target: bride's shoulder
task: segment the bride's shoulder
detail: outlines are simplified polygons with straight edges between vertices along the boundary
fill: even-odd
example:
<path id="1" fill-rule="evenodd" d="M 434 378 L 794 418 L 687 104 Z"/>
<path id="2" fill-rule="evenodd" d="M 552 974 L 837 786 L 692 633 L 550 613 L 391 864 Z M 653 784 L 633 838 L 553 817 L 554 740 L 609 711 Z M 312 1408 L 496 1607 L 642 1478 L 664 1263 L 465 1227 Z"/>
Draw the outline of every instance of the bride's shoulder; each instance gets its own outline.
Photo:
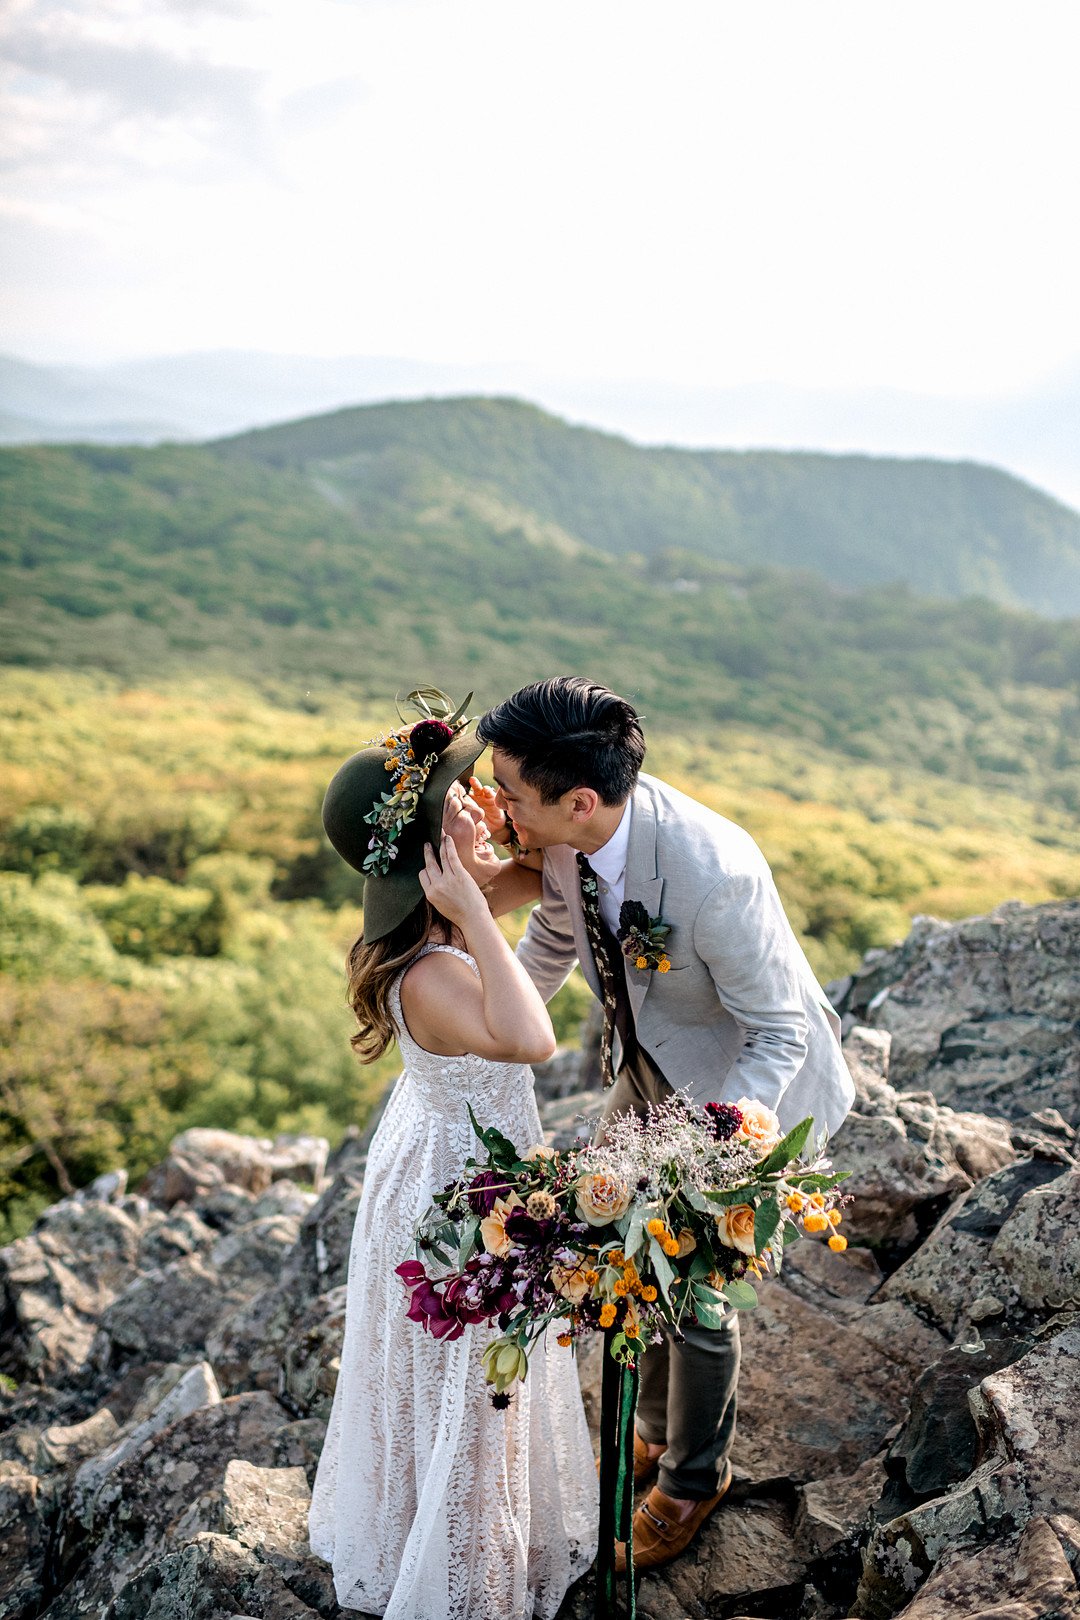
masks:
<path id="1" fill-rule="evenodd" d="M 411 1002 L 424 1002 L 432 998 L 444 996 L 451 985 L 476 984 L 477 974 L 471 957 L 456 949 L 441 947 L 421 953 L 404 969 L 398 983 L 399 992 L 405 1005 Z"/>

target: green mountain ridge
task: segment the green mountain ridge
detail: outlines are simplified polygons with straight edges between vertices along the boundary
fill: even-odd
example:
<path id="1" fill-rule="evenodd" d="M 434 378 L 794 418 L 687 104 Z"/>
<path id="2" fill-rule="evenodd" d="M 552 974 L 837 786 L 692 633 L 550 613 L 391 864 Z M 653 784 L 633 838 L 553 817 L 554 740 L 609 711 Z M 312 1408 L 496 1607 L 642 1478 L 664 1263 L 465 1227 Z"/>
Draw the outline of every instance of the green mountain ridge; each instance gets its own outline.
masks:
<path id="1" fill-rule="evenodd" d="M 591 512 L 629 510 L 625 488 L 588 459 L 598 438 L 621 458 L 633 446 L 553 423 L 531 407 L 465 403 L 455 407 L 379 407 L 204 446 L 62 446 L 0 451 L 0 643 L 10 664 L 103 669 L 133 683 L 215 670 L 281 688 L 288 698 L 329 682 L 384 704 L 387 693 L 424 678 L 490 701 L 528 680 L 559 671 L 584 671 L 627 693 L 654 723 L 696 728 L 732 725 L 793 736 L 854 758 L 1022 792 L 1069 810 L 1080 807 L 1080 621 L 1043 619 L 980 599 L 933 601 L 898 584 L 859 588 L 807 570 L 739 564 L 683 546 L 612 554 L 582 537 L 589 524 L 563 500 L 522 499 L 538 463 L 524 437 L 514 488 L 499 450 L 514 422 L 530 425 L 547 445 L 563 434 L 578 458 L 566 467 L 568 489 L 588 487 Z M 448 426 L 464 441 L 457 466 L 444 441 Z M 420 443 L 434 419 L 443 442 Z M 483 454 L 489 476 L 480 480 L 469 470 Z"/>
<path id="2" fill-rule="evenodd" d="M 975 595 L 1057 617 L 1080 614 L 1080 515 L 1002 470 L 972 463 L 803 452 L 694 450 L 642 447 L 611 434 L 569 424 L 521 400 L 467 398 L 361 406 L 216 441 L 220 452 L 280 468 L 318 470 L 364 518 L 385 520 L 387 502 L 415 513 L 441 475 L 610 554 L 651 556 L 675 548 L 734 565 L 806 568 L 846 587 L 904 583 L 923 595 L 949 599 Z"/>

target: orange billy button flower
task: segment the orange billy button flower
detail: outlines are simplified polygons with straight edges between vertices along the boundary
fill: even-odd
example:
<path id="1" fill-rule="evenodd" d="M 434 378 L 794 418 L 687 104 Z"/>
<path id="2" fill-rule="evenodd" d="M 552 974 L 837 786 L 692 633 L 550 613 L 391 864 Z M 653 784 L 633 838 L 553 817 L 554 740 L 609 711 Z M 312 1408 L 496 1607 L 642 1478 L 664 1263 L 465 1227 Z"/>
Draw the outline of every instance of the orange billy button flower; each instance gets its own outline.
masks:
<path id="1" fill-rule="evenodd" d="M 623 1328 L 627 1338 L 634 1339 L 640 1337 L 640 1326 L 635 1322 L 628 1321 Z"/>
<path id="2" fill-rule="evenodd" d="M 588 1287 L 593 1288 L 599 1280 L 599 1273 L 595 1270 L 589 1269 L 584 1272 L 584 1280 Z"/>
<path id="3" fill-rule="evenodd" d="M 625 1296 L 629 1291 L 629 1285 L 623 1277 L 615 1281 L 613 1285 L 613 1290 L 616 1295 L 621 1296 Z"/>
<path id="4" fill-rule="evenodd" d="M 835 1252 L 843 1252 L 847 1247 L 847 1239 L 842 1235 L 838 1233 L 833 1233 L 828 1240 L 828 1246 Z"/>
<path id="5" fill-rule="evenodd" d="M 654 1302 L 657 1297 L 657 1291 L 655 1287 L 651 1285 L 644 1285 L 641 1289 L 641 1297 L 645 1302 L 650 1303 Z"/>
<path id="6" fill-rule="evenodd" d="M 616 1308 L 614 1304 L 610 1303 L 606 1303 L 601 1309 L 599 1319 L 601 1328 L 608 1328 L 614 1323 L 616 1314 Z"/>
<path id="7" fill-rule="evenodd" d="M 679 1240 L 673 1237 L 668 1237 L 662 1244 L 663 1251 L 669 1257 L 678 1257 L 680 1249 Z"/>
<path id="8" fill-rule="evenodd" d="M 667 1232 L 666 1224 L 658 1218 L 653 1218 L 647 1224 L 647 1230 L 650 1235 L 659 1239 L 664 1237 Z"/>
<path id="9" fill-rule="evenodd" d="M 819 1232 L 827 1229 L 829 1225 L 828 1218 L 823 1214 L 814 1212 L 806 1216 L 803 1224 L 806 1231 L 811 1232 Z"/>
<path id="10" fill-rule="evenodd" d="M 669 972 L 671 965 L 670 959 L 663 957 L 658 964 L 658 971 L 663 974 Z"/>
<path id="11" fill-rule="evenodd" d="M 562 1333 L 557 1336 L 557 1344 L 562 1347 L 569 1347 L 572 1343 L 572 1335 L 569 1333 Z"/>
<path id="12" fill-rule="evenodd" d="M 793 1212 L 798 1213 L 804 1208 L 805 1200 L 802 1194 L 797 1191 L 794 1191 L 787 1196 L 786 1202 L 787 1208 Z"/>
<path id="13" fill-rule="evenodd" d="M 835 1208 L 829 1212 L 828 1218 L 831 1225 L 836 1226 L 840 1224 L 843 1218 L 840 1210 Z"/>
<path id="14" fill-rule="evenodd" d="M 648 965 L 647 958 L 644 956 L 638 956 L 635 961 L 635 968 L 643 971 Z"/>

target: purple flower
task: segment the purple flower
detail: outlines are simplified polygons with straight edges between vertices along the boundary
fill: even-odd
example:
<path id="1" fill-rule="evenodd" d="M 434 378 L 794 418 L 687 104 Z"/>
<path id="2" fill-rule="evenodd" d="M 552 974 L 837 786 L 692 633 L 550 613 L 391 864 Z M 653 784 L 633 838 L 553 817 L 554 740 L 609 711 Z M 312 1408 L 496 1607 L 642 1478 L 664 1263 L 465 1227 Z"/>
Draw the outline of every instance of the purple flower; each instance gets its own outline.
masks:
<path id="1" fill-rule="evenodd" d="M 438 1339 L 455 1340 L 464 1333 L 464 1323 L 455 1315 L 448 1312 L 437 1285 L 428 1278 L 421 1263 L 417 1261 L 405 1261 L 395 1269 L 411 1296 L 406 1314 L 408 1319 L 420 1325 Z"/>
<path id="2" fill-rule="evenodd" d="M 493 1312 L 483 1306 L 470 1304 L 467 1294 L 477 1275 L 467 1267 L 465 1273 L 450 1277 L 442 1286 L 430 1279 L 419 1261 L 409 1259 L 395 1269 L 411 1296 L 406 1314 L 408 1319 L 418 1324 L 438 1339 L 454 1340 L 462 1335 L 466 1324 L 487 1321 Z"/>
<path id="3" fill-rule="evenodd" d="M 515 1207 L 507 1217 L 505 1224 L 506 1233 L 513 1243 L 527 1248 L 536 1247 L 547 1241 L 553 1224 L 549 1219 L 535 1219 L 522 1208 Z"/>
<path id="4" fill-rule="evenodd" d="M 467 1191 L 468 1201 L 474 1215 L 482 1218 L 490 1214 L 498 1197 L 507 1190 L 506 1176 L 490 1170 L 482 1170 L 474 1177 Z"/>

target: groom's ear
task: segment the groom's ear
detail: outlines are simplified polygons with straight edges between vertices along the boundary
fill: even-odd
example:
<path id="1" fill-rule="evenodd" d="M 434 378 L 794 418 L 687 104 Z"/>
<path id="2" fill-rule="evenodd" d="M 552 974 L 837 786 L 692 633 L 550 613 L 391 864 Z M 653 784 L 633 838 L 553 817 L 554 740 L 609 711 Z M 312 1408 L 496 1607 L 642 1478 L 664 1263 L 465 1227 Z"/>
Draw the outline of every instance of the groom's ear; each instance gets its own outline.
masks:
<path id="1" fill-rule="evenodd" d="M 574 789 L 567 795 L 571 817 L 575 822 L 584 823 L 592 818 L 600 801 L 598 793 L 591 789 L 583 786 Z"/>

